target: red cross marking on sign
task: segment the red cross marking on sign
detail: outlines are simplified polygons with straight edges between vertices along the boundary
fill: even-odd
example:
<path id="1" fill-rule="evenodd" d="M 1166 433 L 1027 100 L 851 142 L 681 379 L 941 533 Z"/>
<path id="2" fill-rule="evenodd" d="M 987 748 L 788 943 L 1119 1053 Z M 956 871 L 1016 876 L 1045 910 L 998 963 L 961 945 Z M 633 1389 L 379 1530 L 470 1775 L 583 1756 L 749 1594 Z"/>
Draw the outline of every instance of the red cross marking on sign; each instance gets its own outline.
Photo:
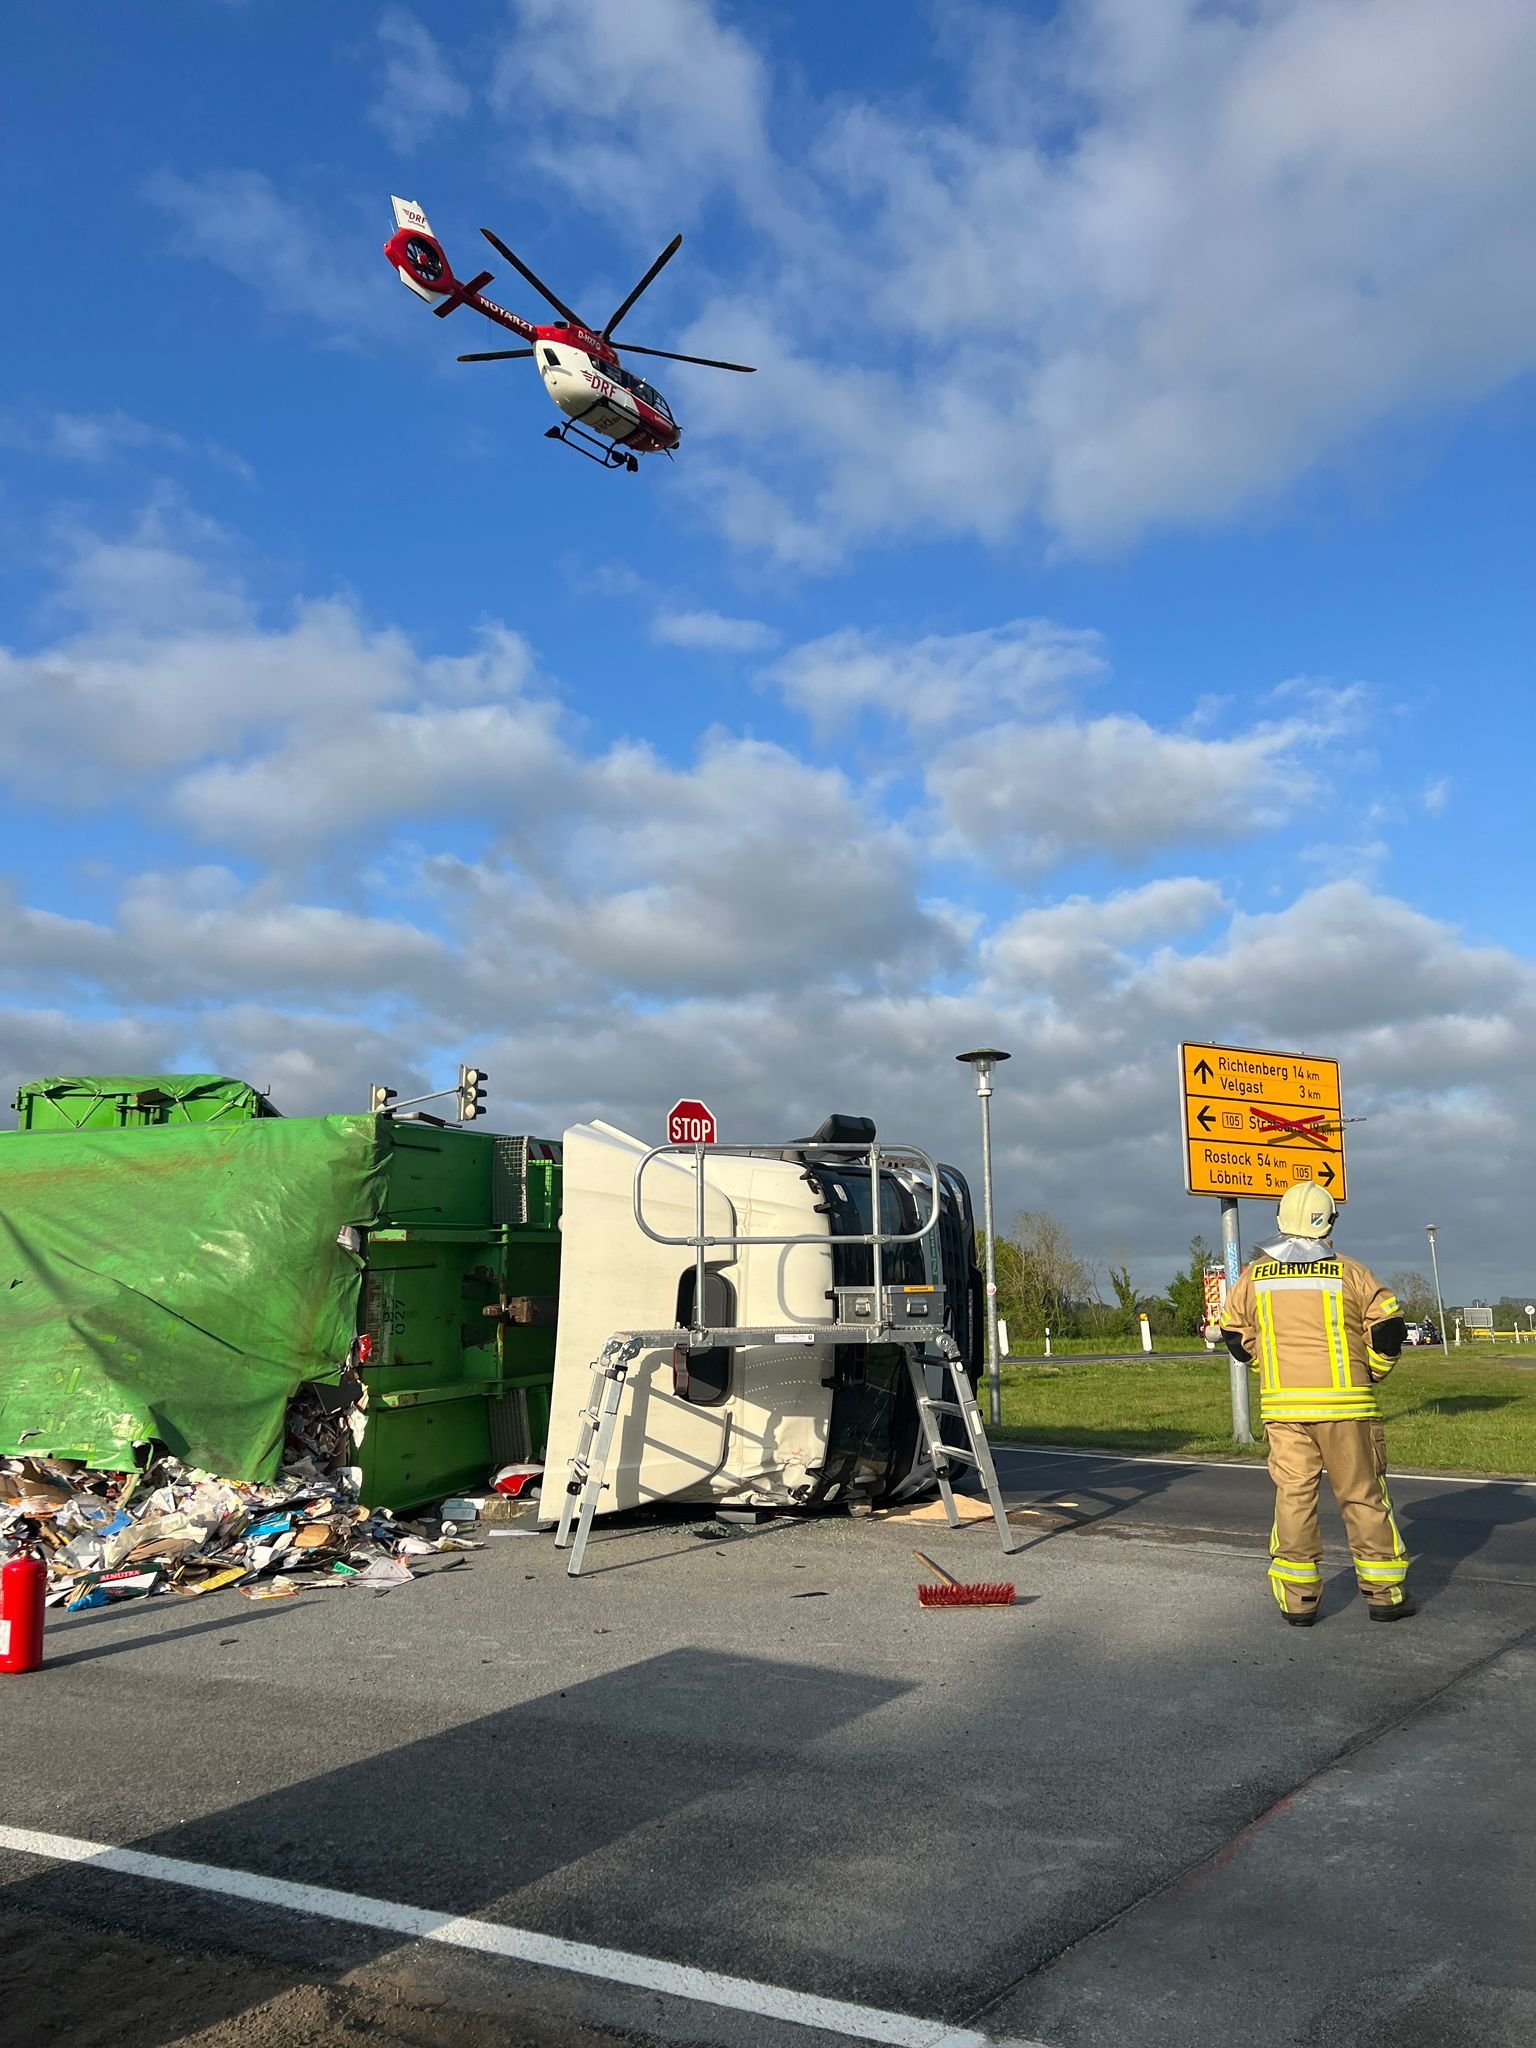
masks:
<path id="1" fill-rule="evenodd" d="M 1327 1128 L 1328 1118 L 1324 1115 L 1312 1115 L 1298 1121 L 1283 1117 L 1271 1111 L 1254 1106 L 1250 1109 L 1253 1117 L 1268 1125 L 1292 1135 L 1308 1140 L 1324 1150 L 1328 1149 Z"/>

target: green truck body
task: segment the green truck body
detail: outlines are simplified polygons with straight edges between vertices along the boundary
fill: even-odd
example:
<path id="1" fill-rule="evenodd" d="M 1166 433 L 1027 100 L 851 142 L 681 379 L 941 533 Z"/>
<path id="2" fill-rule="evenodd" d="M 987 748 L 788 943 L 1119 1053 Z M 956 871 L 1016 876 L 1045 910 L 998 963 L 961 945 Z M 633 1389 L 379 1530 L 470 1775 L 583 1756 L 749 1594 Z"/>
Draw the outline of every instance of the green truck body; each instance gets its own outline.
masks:
<path id="1" fill-rule="evenodd" d="M 337 1386 L 351 1361 L 367 1386 L 366 1429 L 356 1454 L 368 1502 L 405 1510 L 484 1481 L 497 1463 L 541 1455 L 547 1427 L 560 1251 L 558 1149 L 527 1140 L 378 1115 L 283 1119 L 255 1088 L 214 1076 L 81 1077 L 30 1084 L 16 1100 L 22 1128 L 0 1135 L 0 1449 L 128 1470 L 151 1443 L 230 1479 L 267 1480 L 279 1468 L 288 1402 L 305 1383 Z"/>

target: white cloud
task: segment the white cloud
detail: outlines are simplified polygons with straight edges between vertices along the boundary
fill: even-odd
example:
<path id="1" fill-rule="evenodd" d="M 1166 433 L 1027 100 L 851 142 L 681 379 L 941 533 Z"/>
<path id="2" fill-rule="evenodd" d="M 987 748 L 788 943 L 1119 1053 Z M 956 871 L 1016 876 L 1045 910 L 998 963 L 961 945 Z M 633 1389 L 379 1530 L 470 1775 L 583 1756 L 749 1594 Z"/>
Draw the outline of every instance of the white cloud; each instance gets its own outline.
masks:
<path id="1" fill-rule="evenodd" d="M 110 925 L 25 907 L 11 889 L 0 883 L 0 978 L 15 988 L 74 983 L 150 1008 L 261 993 L 274 999 L 365 994 L 389 998 L 429 995 L 454 964 L 443 940 L 409 923 L 298 901 L 270 882 L 248 888 L 225 867 L 207 867 L 133 877 L 122 890 Z"/>
<path id="2" fill-rule="evenodd" d="M 492 948 L 500 958 L 548 964 L 552 982 L 564 971 L 588 988 L 675 999 L 770 987 L 783 996 L 815 985 L 872 987 L 961 965 L 965 951 L 954 920 L 920 904 L 917 850 L 905 833 L 872 817 L 868 797 L 837 771 L 814 769 L 781 747 L 716 735 L 706 741 L 695 764 L 680 771 L 642 747 L 616 748 L 587 766 L 568 822 L 573 848 L 550 877 L 465 875 L 478 911 L 496 920 Z"/>
<path id="3" fill-rule="evenodd" d="M 706 0 L 511 0 L 514 29 L 497 60 L 491 88 L 492 102 L 512 125 L 542 173 L 654 227 L 658 211 L 691 217 L 706 198 L 711 179 L 749 176 L 769 159 L 762 127 L 767 82 L 763 62 L 744 35 L 724 24 Z"/>
<path id="4" fill-rule="evenodd" d="M 263 624 L 233 569 L 227 536 L 172 504 L 150 508 L 124 538 L 72 532 L 53 605 L 82 615 L 82 629 L 35 654 L 0 651 L 0 774 L 42 799 L 82 805 L 136 777 L 136 792 L 228 844 L 300 850 L 397 808 L 401 816 L 505 808 L 559 780 L 559 705 L 533 693 L 532 661 L 524 641 L 502 627 L 485 628 L 474 653 L 426 658 L 398 631 L 371 629 L 346 598 L 301 602 L 281 624 Z"/>
<path id="5" fill-rule="evenodd" d="M 174 253 L 199 257 L 252 287 L 266 306 L 298 318 L 336 340 L 398 331 L 398 308 L 391 304 L 385 265 L 375 255 L 388 225 L 387 213 L 378 217 L 379 235 L 363 235 L 361 218 L 346 226 L 324 220 L 314 207 L 284 196 L 264 173 L 249 170 L 215 171 L 189 178 L 163 169 L 145 180 L 143 195 L 175 225 Z"/>
<path id="6" fill-rule="evenodd" d="M 1520 0 L 1272 0 L 1262 7 L 1215 9 L 1187 0 L 1071 0 L 1048 26 L 973 11 L 942 35 L 946 54 L 970 49 L 967 103 L 941 116 L 914 94 L 877 106 L 846 92 L 819 106 L 775 85 L 764 58 L 704 0 L 519 0 L 501 104 L 522 129 L 532 113 L 545 167 L 652 208 L 726 195 L 739 206 L 752 258 L 740 283 L 717 293 L 695 337 L 765 366 L 749 394 L 732 378 L 688 382 L 694 418 L 721 446 L 709 488 L 726 496 L 726 530 L 806 562 L 853 542 L 912 529 L 998 538 L 1039 519 L 1076 547 L 1103 548 L 1157 524 L 1216 521 L 1283 488 L 1374 425 L 1410 408 L 1475 399 L 1529 368 L 1536 351 L 1536 140 L 1526 104 L 1536 53 L 1536 13 Z"/>
<path id="7" fill-rule="evenodd" d="M 1155 849 L 1240 840 L 1278 826 L 1319 798 L 1323 786 L 1307 755 L 1332 729 L 1297 719 L 1257 727 L 1231 738 L 1208 738 L 1163 730 L 1134 715 L 1117 714 L 1091 720 L 1002 725 L 955 740 L 936 756 L 926 778 L 950 842 L 1003 868 L 1026 874 L 1077 856 L 1102 854 L 1116 860 L 1137 860 Z"/>
<path id="8" fill-rule="evenodd" d="M 774 628 L 759 620 L 730 617 L 711 610 L 662 612 L 651 623 L 651 637 L 654 642 L 702 652 L 747 653 L 763 651 L 773 646 L 781 636 Z"/>
<path id="9" fill-rule="evenodd" d="M 733 1138 L 790 1136 L 842 1107 L 974 1165 L 974 1102 L 952 1054 L 988 1041 L 1013 1052 L 996 1104 L 1001 1205 L 1055 1208 L 1091 1254 L 1127 1249 L 1158 1282 L 1206 1211 L 1181 1199 L 1171 1049 L 1186 1036 L 1335 1053 L 1344 1060 L 1353 1184 L 1347 1241 L 1388 1268 L 1412 1257 L 1429 1187 L 1459 1240 L 1453 1292 L 1523 1285 L 1522 1134 L 1536 1117 L 1536 969 L 1356 880 L 1337 881 L 1256 916 L 1205 856 L 1137 886 L 1055 900 L 1037 882 L 1045 860 L 1198 845 L 1295 813 L 1331 773 L 1348 774 L 1360 695 L 1299 683 L 1280 693 L 1284 716 L 1238 730 L 1168 731 L 1128 714 L 997 716 L 999 700 L 1091 680 L 1050 673 L 1097 663 L 1097 644 L 1029 628 L 932 638 L 919 653 L 855 636 L 840 657 L 906 680 L 886 709 L 944 688 L 955 720 L 927 751 L 957 858 L 935 903 L 924 820 L 898 817 L 880 758 L 819 768 L 788 747 L 716 730 L 670 760 L 648 745 L 599 743 L 566 713 L 516 634 L 488 629 L 464 655 L 430 657 L 341 598 L 301 604 L 270 622 L 239 584 L 237 544 L 167 499 L 121 540 L 75 533 L 63 571 L 72 629 L 52 646 L 0 663 L 0 765 L 34 805 L 75 806 L 74 844 L 95 862 L 87 917 L 15 887 L 0 897 L 0 1058 L 5 1086 L 40 1072 L 216 1070 L 247 1074 L 296 1112 L 359 1106 L 372 1079 L 410 1091 L 442 1083 L 470 1050 L 489 1067 L 501 1126 L 549 1131 L 597 1112 L 644 1132 L 679 1092 L 702 1090 Z M 152 811 L 167 845 L 190 822 L 213 850 L 122 877 L 87 815 L 93 804 L 122 817 L 125 789 Z M 1002 865 L 1037 878 L 1029 894 L 1001 902 L 984 870 Z"/>
<path id="10" fill-rule="evenodd" d="M 1152 942 L 1196 935 L 1230 907 L 1216 882 L 1195 876 L 1163 879 L 1101 898 L 1078 896 L 1014 915 L 987 944 L 984 952 L 990 976 L 1024 990 L 1041 987 L 1061 992 L 1069 985 L 1098 984 L 1137 971 L 1138 951 Z"/>
<path id="11" fill-rule="evenodd" d="M 1422 794 L 1422 802 L 1425 810 L 1432 815 L 1439 815 L 1444 812 L 1449 802 L 1451 793 L 1451 783 L 1449 778 L 1441 777 L 1428 782 Z"/>
<path id="12" fill-rule="evenodd" d="M 255 473 L 244 459 L 216 442 L 205 439 L 190 441 L 178 432 L 154 426 L 118 409 L 107 412 L 87 413 L 59 410 L 47 413 L 15 414 L 0 418 L 0 445 L 20 448 L 58 460 L 98 466 L 123 455 L 151 451 L 169 454 L 198 456 L 248 480 Z"/>
<path id="13" fill-rule="evenodd" d="M 792 649 L 768 673 L 785 698 L 826 730 L 869 708 L 920 729 L 952 726 L 1011 711 L 1037 713 L 1055 708 L 1077 686 L 1099 680 L 1108 670 L 1098 633 L 1071 629 L 1043 619 L 1025 619 L 988 630 L 904 640 L 848 628 Z"/>
<path id="14" fill-rule="evenodd" d="M 446 59 L 440 46 L 414 13 L 401 5 L 387 6 L 376 25 L 377 36 L 388 52 L 381 89 L 368 113 L 398 152 L 410 153 L 433 130 L 468 113 L 472 97 Z"/>
<path id="15" fill-rule="evenodd" d="M 1001 12 L 940 16 L 934 53 L 913 46 L 913 67 L 950 66 L 944 114 L 914 89 L 876 103 L 846 91 L 819 103 L 708 0 L 515 0 L 489 95 L 525 166 L 653 236 L 660 221 L 724 218 L 705 255 L 667 275 L 668 304 L 696 310 L 677 347 L 760 364 L 753 380 L 676 368 L 697 512 L 736 544 L 815 571 L 868 541 L 916 533 L 1004 542 L 1043 530 L 1075 550 L 1112 549 L 1157 526 L 1219 523 L 1265 503 L 1384 423 L 1475 401 L 1529 370 L 1536 357 L 1536 147 L 1526 84 L 1536 65 L 1536 12 L 1523 0 L 1276 0 L 1238 9 L 1189 0 L 1067 0 L 1047 24 Z M 327 224 L 257 171 L 152 177 L 147 194 L 179 225 L 181 246 L 249 282 L 268 304 L 344 337 L 403 332 L 359 223 Z M 380 119 L 402 143 L 459 109 L 464 87 L 417 17 L 395 8 L 379 31 L 395 50 Z"/>

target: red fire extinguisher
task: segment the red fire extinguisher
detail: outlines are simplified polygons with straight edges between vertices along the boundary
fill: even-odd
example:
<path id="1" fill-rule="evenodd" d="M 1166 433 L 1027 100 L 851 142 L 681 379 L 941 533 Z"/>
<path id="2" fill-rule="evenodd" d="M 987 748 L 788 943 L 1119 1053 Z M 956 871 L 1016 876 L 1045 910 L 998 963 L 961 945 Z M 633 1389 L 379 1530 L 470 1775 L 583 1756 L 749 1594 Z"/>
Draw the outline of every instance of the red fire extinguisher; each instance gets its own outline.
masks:
<path id="1" fill-rule="evenodd" d="M 42 1665 L 47 1568 L 40 1557 L 28 1551 L 12 1557 L 0 1570 L 0 1674 L 25 1674 L 36 1670 Z"/>

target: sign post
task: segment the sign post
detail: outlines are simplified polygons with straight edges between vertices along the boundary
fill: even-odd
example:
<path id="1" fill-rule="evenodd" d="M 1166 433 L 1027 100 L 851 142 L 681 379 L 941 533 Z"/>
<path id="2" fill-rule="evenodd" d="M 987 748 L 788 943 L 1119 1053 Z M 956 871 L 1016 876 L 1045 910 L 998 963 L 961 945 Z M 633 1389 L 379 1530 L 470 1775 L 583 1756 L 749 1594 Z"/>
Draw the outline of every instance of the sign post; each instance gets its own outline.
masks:
<path id="1" fill-rule="evenodd" d="M 1247 1365 L 1229 1356 L 1229 1383 L 1233 1438 L 1240 1443 L 1253 1443 L 1249 1376 Z M 1238 1200 L 1224 1196 L 1221 1201 L 1221 1226 L 1227 1295 L 1236 1287 L 1241 1273 L 1241 1260 Z"/>
<path id="2" fill-rule="evenodd" d="M 1180 1045 L 1181 1108 L 1186 1190 L 1191 1194 L 1218 1196 L 1221 1204 L 1221 1232 L 1228 1293 L 1237 1284 L 1241 1268 L 1238 1203 L 1241 1196 L 1277 1200 L 1296 1182 L 1315 1180 L 1342 1206 L 1347 1196 L 1339 1067 L 1335 1059 L 1197 1042 Z M 1247 1367 L 1231 1362 L 1231 1399 L 1234 1440 L 1253 1442 Z"/>
<path id="3" fill-rule="evenodd" d="M 666 1119 L 667 1144 L 679 1146 L 692 1145 L 694 1154 L 696 1243 L 693 1318 L 694 1326 L 702 1326 L 706 1311 L 707 1281 L 707 1254 L 704 1242 L 706 1207 L 704 1162 L 705 1148 L 717 1141 L 717 1125 L 713 1114 L 703 1102 L 695 1098 L 683 1098 L 675 1102 Z"/>

